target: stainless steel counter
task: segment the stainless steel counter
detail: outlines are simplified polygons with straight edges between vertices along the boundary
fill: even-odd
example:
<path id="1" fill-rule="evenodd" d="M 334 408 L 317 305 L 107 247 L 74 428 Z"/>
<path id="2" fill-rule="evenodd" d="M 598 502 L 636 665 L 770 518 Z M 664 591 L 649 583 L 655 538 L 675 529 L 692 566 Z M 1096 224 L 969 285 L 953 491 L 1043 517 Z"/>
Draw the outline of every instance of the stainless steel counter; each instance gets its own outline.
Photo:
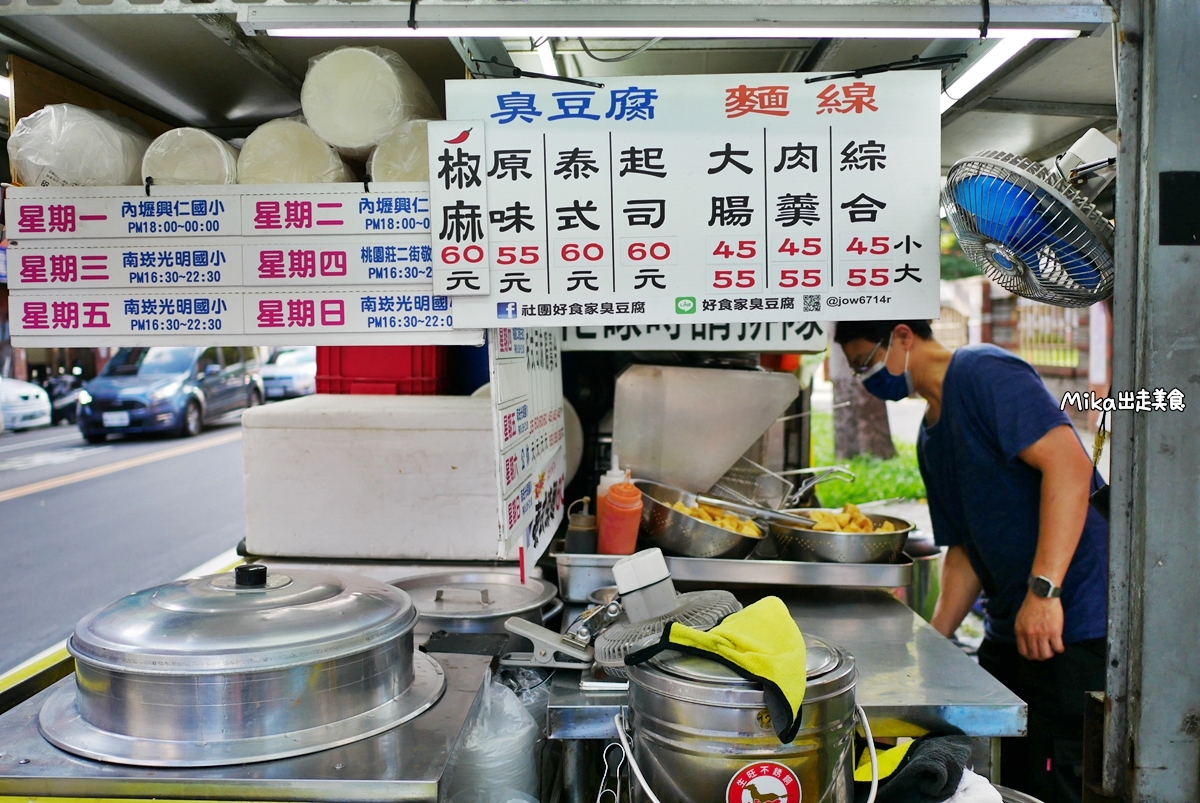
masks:
<path id="1" fill-rule="evenodd" d="M 436 801 L 449 758 L 485 677 L 490 658 L 477 656 L 434 654 L 446 674 L 446 690 L 440 701 L 422 715 L 382 734 L 344 746 L 294 758 L 235 766 L 177 770 L 114 765 L 79 758 L 55 748 L 43 739 L 37 728 L 37 715 L 43 701 L 58 685 L 75 683 L 74 674 L 0 716 L 0 796 L 40 797 L 119 798 L 262 801 L 296 800 L 347 803 L 383 803 L 387 801 Z"/>
<path id="2" fill-rule="evenodd" d="M 915 736 L 940 726 L 954 725 L 970 736 L 991 737 L 1024 735 L 1026 718 L 1026 705 L 905 605 L 884 591 L 844 589 L 791 589 L 778 591 L 802 630 L 842 646 L 854 656 L 858 672 L 857 701 L 865 708 L 876 736 Z M 578 672 L 558 672 L 551 682 L 548 718 L 551 739 L 616 739 L 613 717 L 626 701 L 625 693 L 580 692 Z M 737 591 L 739 599 L 746 605 L 771 591 Z"/>

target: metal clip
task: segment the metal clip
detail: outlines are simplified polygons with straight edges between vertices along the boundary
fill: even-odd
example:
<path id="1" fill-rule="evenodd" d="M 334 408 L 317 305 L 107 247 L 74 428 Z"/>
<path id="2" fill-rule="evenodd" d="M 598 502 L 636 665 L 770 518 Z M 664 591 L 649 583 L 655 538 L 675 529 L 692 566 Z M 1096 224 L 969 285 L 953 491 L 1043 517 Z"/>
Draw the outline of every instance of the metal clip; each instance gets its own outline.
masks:
<path id="1" fill-rule="evenodd" d="M 589 646 L 581 646 L 576 638 L 562 635 L 518 617 L 510 617 L 505 622 L 505 629 L 510 633 L 527 639 L 533 642 L 534 648 L 532 652 L 515 652 L 502 655 L 499 662 L 503 666 L 519 666 L 543 668 L 585 669 L 592 665 L 594 658 L 593 649 Z M 559 660 L 558 654 L 565 656 L 568 660 Z"/>

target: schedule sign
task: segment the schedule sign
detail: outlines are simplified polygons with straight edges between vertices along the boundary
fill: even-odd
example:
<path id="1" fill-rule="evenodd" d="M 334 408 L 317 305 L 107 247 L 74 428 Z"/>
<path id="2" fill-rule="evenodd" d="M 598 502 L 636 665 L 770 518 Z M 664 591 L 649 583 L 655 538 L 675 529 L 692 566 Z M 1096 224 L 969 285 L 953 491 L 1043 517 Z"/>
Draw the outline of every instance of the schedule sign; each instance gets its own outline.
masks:
<path id="1" fill-rule="evenodd" d="M 804 83 L 804 74 L 610 78 L 603 88 L 570 87 L 531 79 L 447 82 L 448 121 L 430 125 L 431 223 L 435 291 L 454 298 L 456 326 L 622 325 L 806 321 L 937 316 L 939 309 L 939 211 L 940 124 L 938 75 L 912 72 Z"/>

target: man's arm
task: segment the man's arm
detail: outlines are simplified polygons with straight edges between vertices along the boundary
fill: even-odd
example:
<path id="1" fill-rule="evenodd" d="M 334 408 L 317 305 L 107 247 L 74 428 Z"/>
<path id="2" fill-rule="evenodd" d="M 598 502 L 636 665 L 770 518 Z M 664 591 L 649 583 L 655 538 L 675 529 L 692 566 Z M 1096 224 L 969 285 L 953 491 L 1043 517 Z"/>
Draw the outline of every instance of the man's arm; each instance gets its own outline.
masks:
<path id="1" fill-rule="evenodd" d="M 931 623 L 933 627 L 948 638 L 952 637 L 959 626 L 978 598 L 982 587 L 977 575 L 970 563 L 965 546 L 959 545 L 950 547 L 943 561 L 941 589 Z"/>
<path id="2" fill-rule="evenodd" d="M 1046 577 L 1061 587 L 1081 538 L 1087 515 L 1093 468 L 1072 427 L 1064 424 L 1054 428 L 1032 445 L 1019 453 L 1021 460 L 1042 473 L 1038 544 L 1031 574 Z M 1063 636 L 1064 617 L 1061 599 L 1044 599 L 1029 592 L 1016 618 L 1015 630 L 1021 655 L 1032 660 L 1046 660 L 1064 651 Z"/>

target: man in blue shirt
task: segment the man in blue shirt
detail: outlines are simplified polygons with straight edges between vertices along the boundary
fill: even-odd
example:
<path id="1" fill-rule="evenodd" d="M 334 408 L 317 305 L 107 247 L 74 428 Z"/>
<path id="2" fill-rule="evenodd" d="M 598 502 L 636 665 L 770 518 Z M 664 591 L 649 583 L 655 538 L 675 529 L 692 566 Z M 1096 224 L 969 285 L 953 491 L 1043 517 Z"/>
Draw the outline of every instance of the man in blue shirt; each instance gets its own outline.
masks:
<path id="1" fill-rule="evenodd" d="M 986 343 L 950 351 L 935 340 L 927 321 L 839 322 L 834 338 L 869 391 L 883 399 L 899 401 L 915 392 L 929 405 L 919 433 L 918 455 L 936 541 L 946 548 L 941 592 L 931 624 L 949 638 L 983 592 L 987 633 L 979 652 L 980 664 L 1029 704 L 1028 739 L 1006 739 L 1002 749 L 1001 782 L 1049 803 L 1081 800 L 1083 692 L 1103 689 L 1107 611 L 1108 529 L 1106 521 L 1088 505 L 1089 496 L 1100 481 L 1070 421 L 1032 366 L 1010 352 Z"/>

